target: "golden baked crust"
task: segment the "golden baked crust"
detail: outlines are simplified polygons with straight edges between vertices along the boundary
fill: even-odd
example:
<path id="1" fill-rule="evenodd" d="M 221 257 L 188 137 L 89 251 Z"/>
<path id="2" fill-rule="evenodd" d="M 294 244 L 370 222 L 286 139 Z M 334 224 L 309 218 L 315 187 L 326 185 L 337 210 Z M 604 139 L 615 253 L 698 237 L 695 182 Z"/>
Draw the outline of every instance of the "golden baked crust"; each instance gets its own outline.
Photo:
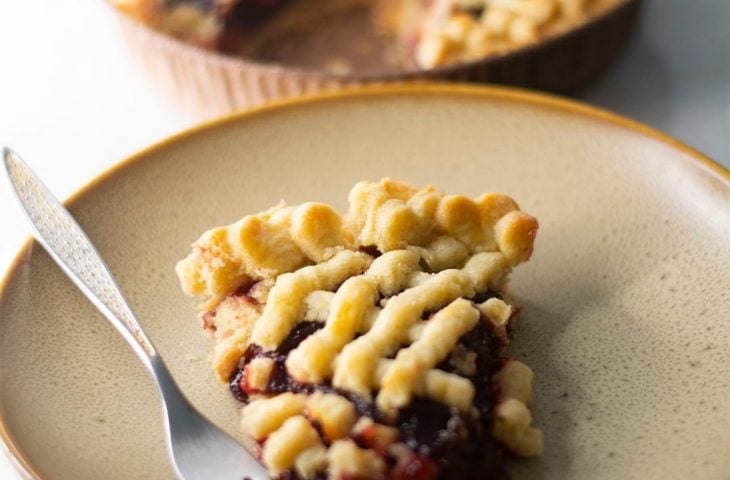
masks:
<path id="1" fill-rule="evenodd" d="M 185 293 L 204 298 L 203 309 L 208 310 L 243 284 L 252 280 L 269 279 L 330 258 L 340 250 L 373 247 L 384 253 L 396 249 L 415 249 L 433 269 L 457 263 L 475 252 L 492 251 L 501 253 L 510 268 L 530 258 L 538 225 L 534 217 L 522 212 L 513 200 L 503 194 L 487 193 L 474 200 L 460 195 L 446 195 L 430 187 L 419 190 L 403 182 L 386 179 L 379 182 L 359 182 L 349 195 L 350 209 L 344 218 L 330 206 L 317 203 L 307 203 L 294 207 L 280 205 L 259 214 L 247 216 L 234 224 L 209 230 L 193 246 L 193 252 L 175 267 Z"/>
<path id="2" fill-rule="evenodd" d="M 533 427 L 529 407 L 532 371 L 521 362 L 509 361 L 494 369 L 491 389 L 499 393 L 492 406 L 478 405 L 479 355 L 491 354 L 499 363 L 499 352 L 474 351 L 461 340 L 479 328 L 498 346 L 507 344 L 507 328 L 516 311 L 498 295 L 511 269 L 531 256 L 538 224 L 509 197 L 492 193 L 473 199 L 458 195 L 447 195 L 430 187 L 418 189 L 406 183 L 385 179 L 379 182 L 360 182 L 351 190 L 349 211 L 344 217 L 325 204 L 281 205 L 203 234 L 193 246 L 193 252 L 176 266 L 184 292 L 201 297 L 204 324 L 216 340 L 213 358 L 214 369 L 223 382 L 234 380 L 251 401 L 243 408 L 242 427 L 247 434 L 263 443 L 262 458 L 273 476 L 295 471 L 300 479 L 317 478 L 326 470 L 332 478 L 382 478 L 388 468 L 386 458 L 398 463 L 412 453 L 394 426 L 400 414 L 419 398 L 438 404 L 462 418 L 479 419 L 493 414 L 492 436 L 517 455 L 536 455 L 542 448 L 542 434 Z M 354 441 L 366 429 L 372 448 Z M 312 330 L 294 341 L 303 325 Z M 367 416 L 362 405 L 374 412 Z"/>
<path id="3" fill-rule="evenodd" d="M 112 4 L 124 12 L 142 22 L 164 33 L 201 47 L 213 49 L 217 47 L 225 26 L 225 15 L 230 9 L 235 0 L 211 0 L 209 8 L 203 8 L 206 2 L 186 1 L 171 2 L 164 0 L 111 0 Z"/>
<path id="4" fill-rule="evenodd" d="M 411 20 L 396 26 L 406 43 L 416 43 L 414 59 L 418 67 L 428 69 L 459 62 L 477 60 L 490 56 L 502 54 L 543 40 L 579 26 L 590 19 L 607 11 L 625 0 L 424 0 L 413 2 L 396 3 L 400 8 L 409 9 Z M 420 4 L 421 10 L 414 9 L 414 3 Z"/>

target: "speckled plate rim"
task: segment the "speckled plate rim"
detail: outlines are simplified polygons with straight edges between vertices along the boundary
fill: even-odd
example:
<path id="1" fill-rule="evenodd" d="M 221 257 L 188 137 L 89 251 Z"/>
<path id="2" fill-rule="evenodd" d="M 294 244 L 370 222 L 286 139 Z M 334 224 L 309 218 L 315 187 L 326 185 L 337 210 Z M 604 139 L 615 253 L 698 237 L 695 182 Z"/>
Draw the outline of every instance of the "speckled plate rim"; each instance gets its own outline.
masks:
<path id="1" fill-rule="evenodd" d="M 103 183 L 112 180 L 115 175 L 128 167 L 173 144 L 197 134 L 215 129 L 230 122 L 251 118 L 277 111 L 315 103 L 352 98 L 376 96 L 428 95 L 470 96 L 485 99 L 504 100 L 552 109 L 598 120 L 625 128 L 662 143 L 685 154 L 685 157 L 704 166 L 708 172 L 725 181 L 730 189 L 730 171 L 697 150 L 670 136 L 642 123 L 600 108 L 553 95 L 537 93 L 517 88 L 430 82 L 412 82 L 400 84 L 374 84 L 369 86 L 345 88 L 332 92 L 321 93 L 273 102 L 205 122 L 155 143 L 107 169 L 73 194 L 63 203 L 67 206 L 73 206 L 77 201 Z M 6 425 L 0 403 L 0 440 L 19 473 L 27 478 L 35 480 L 45 480 L 37 471 L 15 443 Z M 35 240 L 30 237 L 16 255 L 0 281 L 0 303 L 13 274 L 27 256 Z"/>

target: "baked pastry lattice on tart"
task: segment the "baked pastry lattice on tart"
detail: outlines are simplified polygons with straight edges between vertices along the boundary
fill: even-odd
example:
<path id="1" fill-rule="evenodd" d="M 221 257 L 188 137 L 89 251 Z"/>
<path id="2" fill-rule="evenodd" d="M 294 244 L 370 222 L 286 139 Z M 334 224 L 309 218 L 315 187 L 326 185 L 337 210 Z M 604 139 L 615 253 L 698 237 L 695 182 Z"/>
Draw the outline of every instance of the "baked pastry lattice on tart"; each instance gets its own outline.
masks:
<path id="1" fill-rule="evenodd" d="M 409 0 L 395 3 L 396 30 L 405 45 L 413 45 L 413 55 L 416 65 L 423 69 L 434 68 L 455 63 L 473 61 L 492 56 L 502 55 L 525 46 L 538 43 L 584 24 L 591 19 L 608 11 L 626 0 Z"/>
<path id="2" fill-rule="evenodd" d="M 524 457 L 541 453 L 542 433 L 532 425 L 530 406 L 532 371 L 522 363 L 503 356 L 515 310 L 504 294 L 506 279 L 512 268 L 530 258 L 538 225 L 536 219 L 521 211 L 510 197 L 489 192 L 476 199 L 439 192 L 432 187 L 421 189 L 387 178 L 379 182 L 360 182 L 349 193 L 349 211 L 344 216 L 325 204 L 282 205 L 205 233 L 193 246 L 193 252 L 176 266 L 185 293 L 203 298 L 201 313 L 205 329 L 214 337 L 213 368 L 243 404 L 241 428 L 257 443 L 256 453 L 275 479 L 382 479 L 405 480 L 502 478 L 505 452 Z"/>

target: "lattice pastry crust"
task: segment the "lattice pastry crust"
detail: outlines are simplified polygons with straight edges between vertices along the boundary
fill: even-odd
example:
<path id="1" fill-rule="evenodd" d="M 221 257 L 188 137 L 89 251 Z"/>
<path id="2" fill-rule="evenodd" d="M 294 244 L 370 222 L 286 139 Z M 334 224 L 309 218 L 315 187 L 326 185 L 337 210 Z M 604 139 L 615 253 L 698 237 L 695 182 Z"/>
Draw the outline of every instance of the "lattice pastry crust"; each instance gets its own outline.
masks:
<path id="1" fill-rule="evenodd" d="M 428 69 L 458 62 L 478 60 L 485 57 L 505 53 L 515 49 L 539 42 L 584 24 L 590 19 L 606 12 L 626 0 L 429 0 L 429 1 L 397 3 L 404 10 L 414 12 L 413 3 L 420 3 L 422 11 L 415 15 L 411 12 L 411 26 L 401 24 L 396 27 L 407 37 L 411 37 L 416 40 L 415 61 L 420 68 Z"/>
<path id="2" fill-rule="evenodd" d="M 531 426 L 530 401 L 532 372 L 525 364 L 501 358 L 514 310 L 499 294 L 512 267 L 530 258 L 537 227 L 536 219 L 520 211 L 514 200 L 500 194 L 486 194 L 476 199 L 440 193 L 432 187 L 420 189 L 387 178 L 379 182 L 360 182 L 349 193 L 350 211 L 343 217 L 327 204 L 309 203 L 291 207 L 282 205 L 205 233 L 193 246 L 193 252 L 176 266 L 184 291 L 202 297 L 203 323 L 216 339 L 213 361 L 218 376 L 244 401 L 242 428 L 262 445 L 261 458 L 274 477 L 299 478 L 412 478 L 395 475 L 423 449 L 404 435 L 403 419 L 422 404 L 448 415 L 468 433 L 468 421 L 487 427 L 496 439 L 515 454 L 529 456 L 542 451 L 542 433 Z M 418 459 L 438 476 L 438 461 Z"/>

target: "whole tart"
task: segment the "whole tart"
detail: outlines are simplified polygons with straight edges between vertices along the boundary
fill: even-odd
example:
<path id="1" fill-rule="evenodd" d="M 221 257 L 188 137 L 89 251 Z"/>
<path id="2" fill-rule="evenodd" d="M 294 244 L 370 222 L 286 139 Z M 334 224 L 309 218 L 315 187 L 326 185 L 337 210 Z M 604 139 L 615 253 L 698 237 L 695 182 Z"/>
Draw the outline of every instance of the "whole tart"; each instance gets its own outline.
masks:
<path id="1" fill-rule="evenodd" d="M 539 455 L 542 450 L 542 432 L 533 426 L 530 408 L 532 372 L 527 365 L 504 356 L 516 310 L 504 291 L 510 270 L 530 258 L 538 226 L 536 219 L 520 210 L 512 198 L 491 192 L 474 199 L 387 179 L 356 184 L 349 195 L 349 211 L 343 216 L 327 204 L 280 205 L 227 226 L 211 229 L 193 244 L 193 252 L 176 266 L 184 292 L 203 299 L 200 309 L 203 327 L 214 338 L 213 369 L 243 405 L 241 427 L 255 442 L 254 451 L 275 479 L 379 479 L 406 480 L 505 478 L 505 457 Z"/>
<path id="2" fill-rule="evenodd" d="M 214 115 L 276 99 L 367 82 L 442 79 L 508 84 L 566 93 L 576 91 L 600 75 L 621 54 L 635 25 L 641 0 L 109 0 L 124 14 L 119 16 L 127 42 L 166 91 L 197 111 Z"/>
<path id="3" fill-rule="evenodd" d="M 428 69 L 505 54 L 577 27 L 617 6 L 627 0 L 113 0 L 118 6 L 150 26 L 185 41 L 206 48 L 263 60 L 322 70 L 335 74 L 385 73 L 397 69 Z M 371 55 L 357 54 L 370 46 Z M 362 23 L 371 23 L 373 28 L 363 29 Z"/>

